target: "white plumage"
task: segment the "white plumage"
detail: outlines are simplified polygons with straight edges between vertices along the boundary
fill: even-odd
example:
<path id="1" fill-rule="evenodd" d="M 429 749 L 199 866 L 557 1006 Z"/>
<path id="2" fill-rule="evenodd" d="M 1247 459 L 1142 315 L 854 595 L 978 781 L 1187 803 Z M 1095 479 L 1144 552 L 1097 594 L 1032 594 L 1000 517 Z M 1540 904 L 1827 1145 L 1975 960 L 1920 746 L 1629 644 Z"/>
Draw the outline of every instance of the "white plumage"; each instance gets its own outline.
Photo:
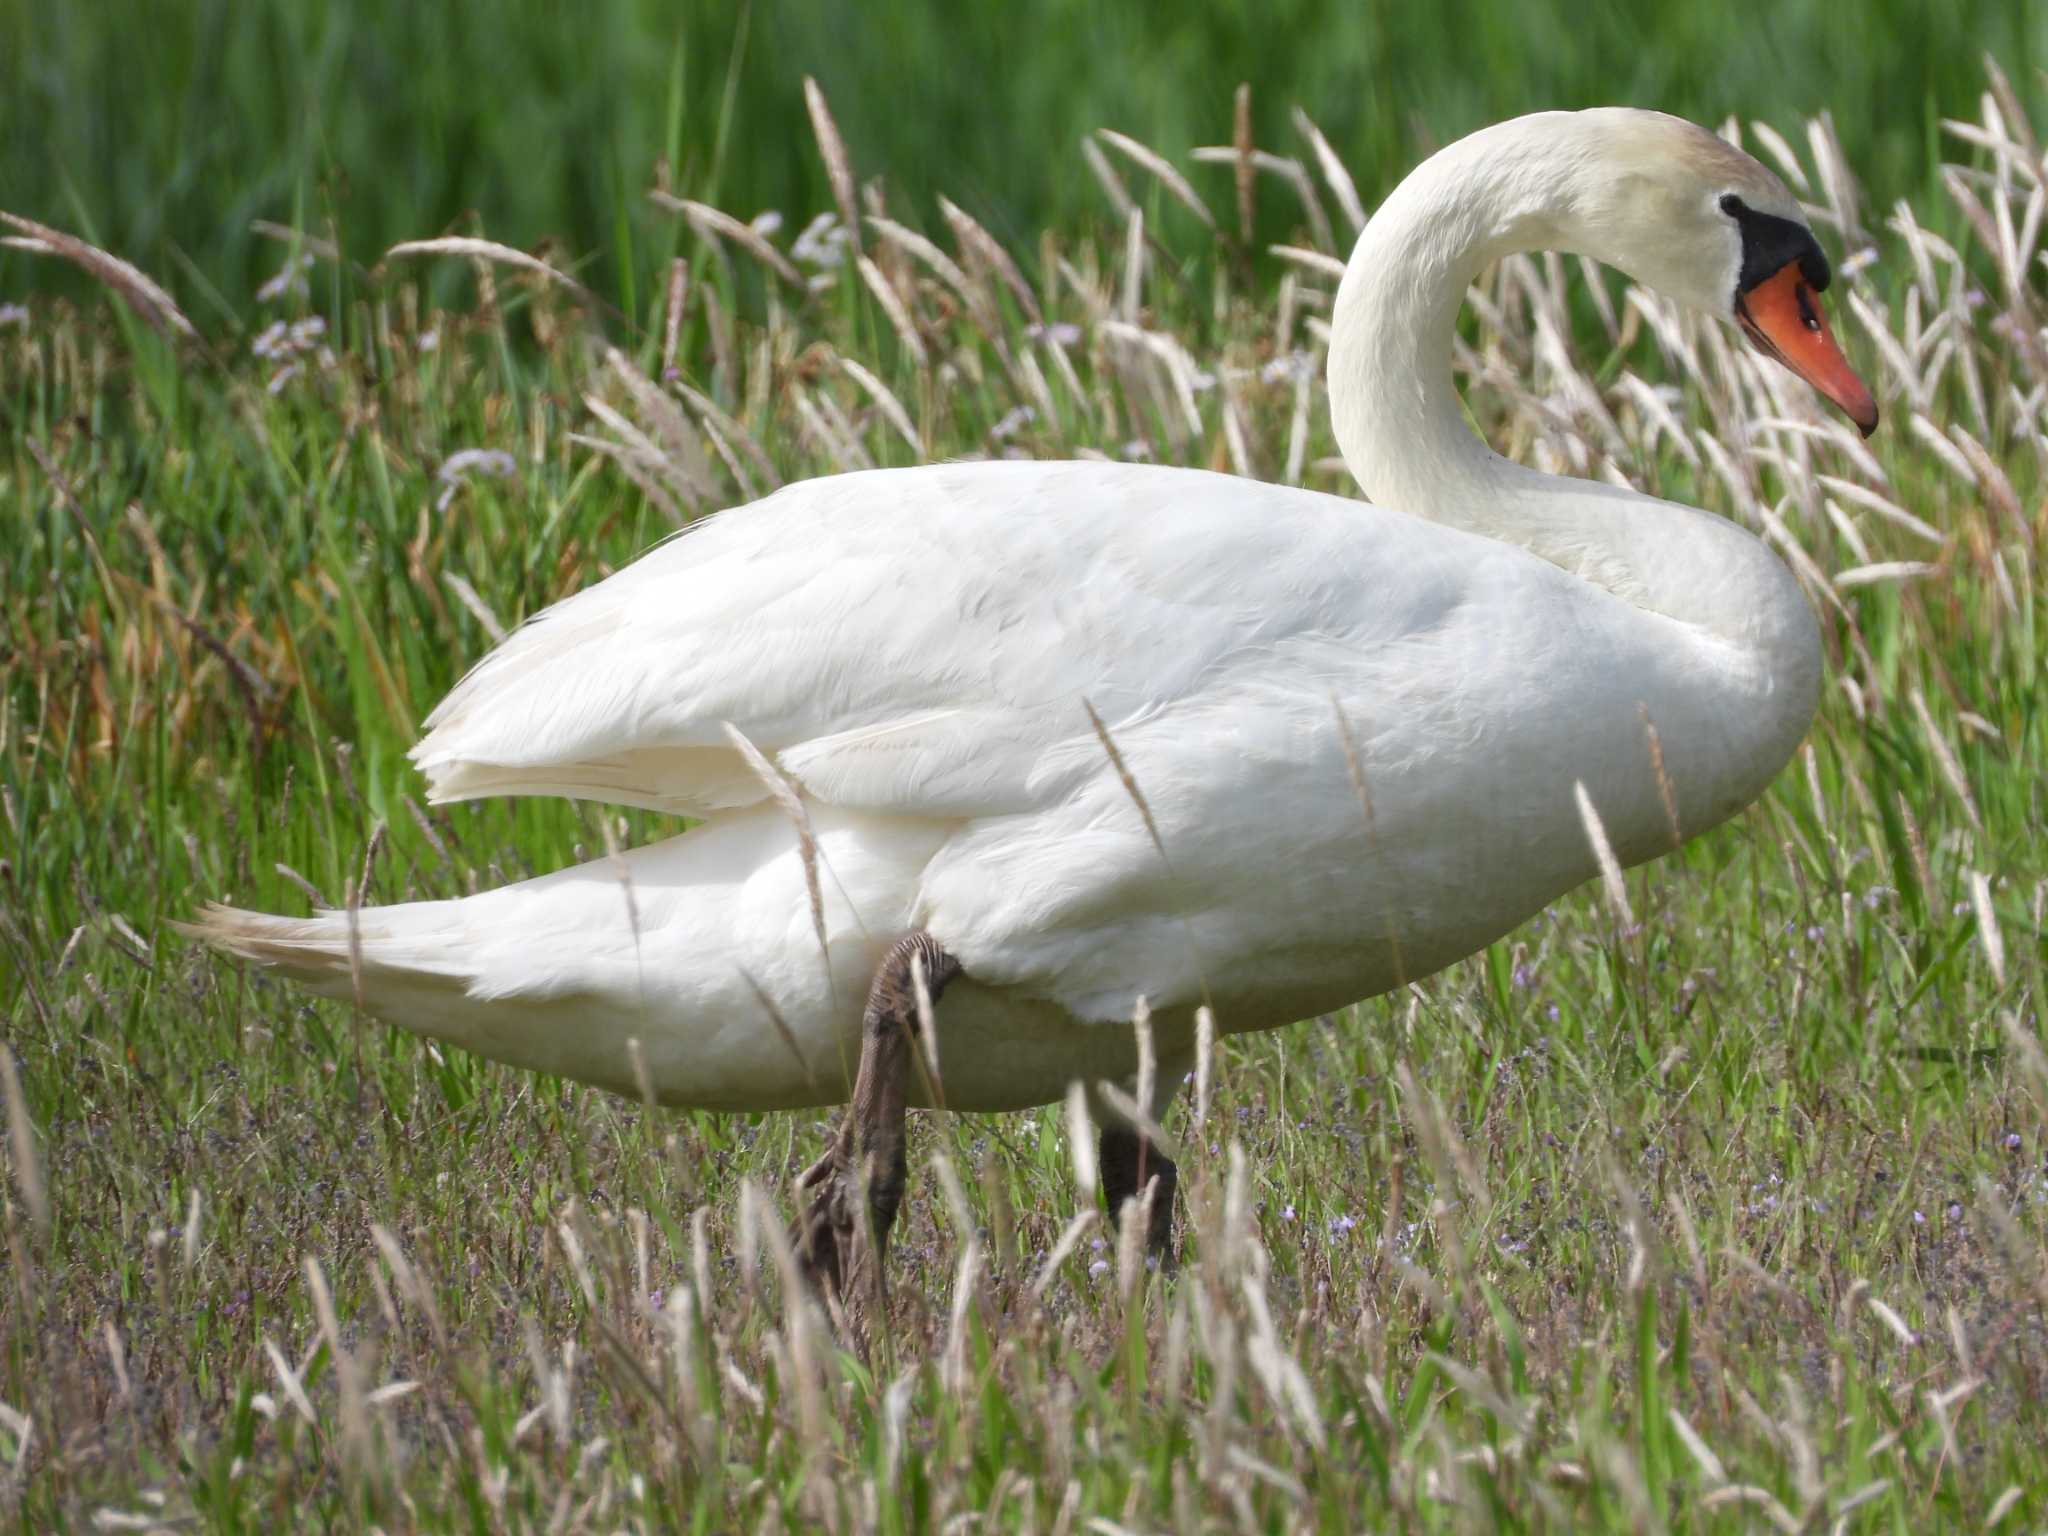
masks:
<path id="1" fill-rule="evenodd" d="M 339 997 L 355 990 L 390 1021 L 499 1059 L 635 1091 L 634 1039 L 657 1094 L 671 1103 L 758 1108 L 844 1100 L 867 977 L 892 939 L 923 927 L 965 968 L 938 1010 L 944 1097 L 959 1109 L 1025 1106 L 1133 1068 L 1132 1010 L 1146 998 L 1162 1038 L 1161 1099 L 1179 1082 L 1195 1006 L 1209 1000 L 1224 1031 L 1269 1028 L 1382 991 L 1472 953 L 1595 871 L 1573 787 L 1582 782 L 1624 862 L 1669 850 L 1668 786 L 1688 837 L 1754 799 L 1799 741 L 1816 700 L 1820 658 L 1812 619 L 1787 570 L 1743 530 L 1690 509 L 1518 468 L 1488 453 L 1459 422 L 1447 363 L 1449 320 L 1479 263 L 1537 239 L 1630 265 L 1609 185 L 1615 165 L 1700 189 L 1699 229 L 1639 231 L 1667 288 L 1727 312 L 1742 248 L 1713 225 L 1712 197 L 1734 172 L 1752 205 L 1797 209 L 1762 168 L 1673 119 L 1613 113 L 1528 118 L 1455 146 L 1403 184 L 1360 241 L 1333 314 L 1332 409 L 1348 459 L 1371 495 L 1396 490 L 1405 511 L 1193 470 L 1086 463 L 966 463 L 814 479 L 704 522 L 517 631 L 449 694 L 414 754 L 436 800 L 557 793 L 680 813 L 705 823 L 657 845 L 470 898 L 362 911 L 353 966 L 345 915 L 293 920 L 210 908 L 202 935 Z M 829 961 L 818 952 L 796 826 L 730 738 L 736 729 L 799 791 L 816 840 Z M 1670 783 L 1655 774 L 1644 721 L 1655 723 Z M 1089 716 L 1092 708 L 1123 761 L 1135 798 Z"/>

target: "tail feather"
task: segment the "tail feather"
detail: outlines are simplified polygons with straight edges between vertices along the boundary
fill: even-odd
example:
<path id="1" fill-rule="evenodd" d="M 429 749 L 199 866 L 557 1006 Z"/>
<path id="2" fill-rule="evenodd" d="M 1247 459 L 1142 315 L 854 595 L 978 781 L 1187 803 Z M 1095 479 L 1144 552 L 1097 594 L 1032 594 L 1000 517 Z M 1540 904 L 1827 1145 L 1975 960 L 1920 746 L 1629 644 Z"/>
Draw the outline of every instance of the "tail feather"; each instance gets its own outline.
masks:
<path id="1" fill-rule="evenodd" d="M 821 966 L 811 921 L 805 841 L 778 807 L 721 817 L 673 838 L 474 895 L 286 917 L 209 904 L 179 928 L 189 937 L 412 1033 L 514 1065 L 640 1095 L 648 1083 L 663 1102 L 709 1108 L 751 1109 L 837 1102 L 844 1091 L 846 1041 L 858 1034 L 860 1004 L 881 942 L 901 929 L 921 872 L 952 831 L 949 824 L 925 820 L 875 820 L 817 805 L 810 819 L 828 939 Z"/>
<path id="2" fill-rule="evenodd" d="M 560 796 L 697 816 L 758 803 L 766 797 L 760 778 L 731 747 L 680 746 L 639 748 L 599 757 L 501 762 L 476 754 L 482 749 L 447 730 L 432 733 L 415 748 L 411 757 L 427 778 L 430 803 L 439 804 L 505 795 Z"/>
<path id="3" fill-rule="evenodd" d="M 214 903 L 203 908 L 194 922 L 172 924 L 176 930 L 222 952 L 251 961 L 324 995 L 347 998 L 368 986 L 398 982 L 463 988 L 471 978 L 454 966 L 446 947 L 425 945 L 396 936 L 386 914 L 395 909 L 321 910 L 306 918 L 276 916 Z"/>

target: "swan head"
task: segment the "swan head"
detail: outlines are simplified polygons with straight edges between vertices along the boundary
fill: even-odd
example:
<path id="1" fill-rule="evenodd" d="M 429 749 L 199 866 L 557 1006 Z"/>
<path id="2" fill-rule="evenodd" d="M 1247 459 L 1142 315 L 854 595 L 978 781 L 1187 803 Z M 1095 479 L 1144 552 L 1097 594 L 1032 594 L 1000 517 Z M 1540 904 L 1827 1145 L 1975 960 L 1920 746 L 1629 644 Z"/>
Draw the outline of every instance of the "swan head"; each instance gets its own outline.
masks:
<path id="1" fill-rule="evenodd" d="M 1786 366 L 1843 411 L 1867 437 L 1879 423 L 1876 402 L 1831 335 L 1821 296 L 1830 285 L 1831 266 L 1790 189 L 1759 162 L 1705 129 L 1666 114 L 1628 109 L 1597 109 L 1577 114 L 1588 139 L 1574 169 L 1570 220 L 1578 226 L 1575 245 L 1677 301 L 1735 323 L 1758 351 Z"/>

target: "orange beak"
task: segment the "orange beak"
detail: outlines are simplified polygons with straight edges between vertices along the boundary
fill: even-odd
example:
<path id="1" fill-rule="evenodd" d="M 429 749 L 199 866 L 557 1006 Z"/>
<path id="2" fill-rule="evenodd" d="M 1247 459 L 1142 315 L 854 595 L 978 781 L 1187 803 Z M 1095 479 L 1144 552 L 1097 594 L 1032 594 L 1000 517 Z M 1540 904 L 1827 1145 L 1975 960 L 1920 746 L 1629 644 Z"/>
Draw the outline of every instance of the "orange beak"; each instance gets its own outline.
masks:
<path id="1" fill-rule="evenodd" d="M 1874 398 L 1835 342 L 1815 290 L 1805 281 L 1799 261 L 1794 261 L 1736 298 L 1735 317 L 1756 350 L 1778 361 L 1839 407 L 1866 437 L 1875 432 L 1880 415 Z"/>

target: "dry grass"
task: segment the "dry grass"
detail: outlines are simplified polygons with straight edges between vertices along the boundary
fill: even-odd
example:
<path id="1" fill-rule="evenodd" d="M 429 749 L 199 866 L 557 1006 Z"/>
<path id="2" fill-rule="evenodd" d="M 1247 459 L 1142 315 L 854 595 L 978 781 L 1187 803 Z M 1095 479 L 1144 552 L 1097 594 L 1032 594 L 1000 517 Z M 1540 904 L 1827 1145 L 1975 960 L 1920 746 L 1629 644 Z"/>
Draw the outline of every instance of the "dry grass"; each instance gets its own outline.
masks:
<path id="1" fill-rule="evenodd" d="M 282 285 L 277 326 L 222 374 L 43 303 L 0 335 L 1 495 L 26 535 L 1 553 L 0 944 L 9 1158 L 0 1321 L 0 1500 L 30 1528 L 783 1529 L 2019 1529 L 2043 1518 L 2048 1088 L 2037 1019 L 2044 901 L 2036 564 L 2048 454 L 2041 154 L 1996 78 L 1973 123 L 1954 125 L 1946 206 L 1867 208 L 1826 125 L 1748 142 L 1787 164 L 1843 258 L 1847 340 L 1871 354 L 1893 427 L 1869 446 L 1722 330 L 1555 258 L 1504 262 L 1478 288 L 1455 356 L 1487 435 L 1523 460 L 1704 503 L 1761 531 L 1799 572 L 1825 619 L 1831 685 L 1808 752 L 1760 807 L 1675 859 L 1575 897 L 1481 957 L 1390 998 L 1271 1037 L 1204 1046 L 1194 1115 L 1177 1121 L 1192 1245 L 1178 1276 L 1154 1275 L 1104 1233 L 1065 1111 L 923 1124 L 898 1243 L 890 1347 L 862 1364 L 790 1286 L 785 1184 L 823 1144 L 825 1118 L 669 1116 L 376 1030 L 168 941 L 163 925 L 210 897 L 288 907 L 299 883 L 373 902 L 470 889 L 646 836 L 656 818 L 554 804 L 422 809 L 402 756 L 420 714 L 500 626 L 605 573 L 679 519 L 842 465 L 978 453 L 1136 457 L 1246 470 L 1342 491 L 1319 397 L 1336 240 L 1322 199 L 1356 222 L 1352 178 L 1305 117 L 1298 158 L 1237 139 L 1184 172 L 1122 135 L 1084 146 L 1118 203 L 1112 233 L 1013 252 L 953 217 L 950 252 L 854 175 L 821 93 L 810 98 L 836 209 L 801 242 L 664 190 L 703 238 L 630 346 L 562 297 L 556 263 L 446 308 L 405 275 L 321 268 L 329 309 Z M 1252 195 L 1299 207 L 1285 275 L 1253 277 L 1244 220 L 1189 213 Z"/>

